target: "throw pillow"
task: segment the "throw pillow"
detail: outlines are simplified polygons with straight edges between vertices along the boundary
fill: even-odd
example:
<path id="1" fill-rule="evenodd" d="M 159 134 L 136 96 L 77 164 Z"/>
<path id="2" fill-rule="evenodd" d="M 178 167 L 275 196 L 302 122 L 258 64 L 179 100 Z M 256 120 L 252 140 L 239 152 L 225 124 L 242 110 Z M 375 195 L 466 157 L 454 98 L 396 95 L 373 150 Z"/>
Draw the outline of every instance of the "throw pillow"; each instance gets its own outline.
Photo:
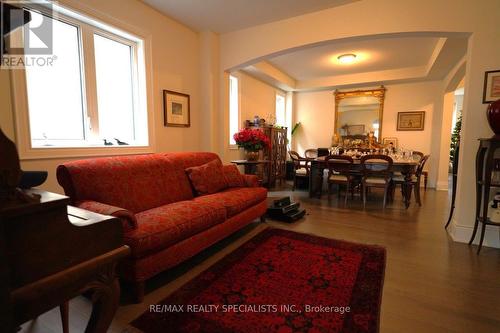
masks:
<path id="1" fill-rule="evenodd" d="M 246 185 L 245 179 L 238 169 L 236 165 L 224 165 L 223 168 L 223 172 L 227 187 L 245 187 Z"/>
<path id="2" fill-rule="evenodd" d="M 190 180 L 198 195 L 210 194 L 218 192 L 227 187 L 225 179 L 221 162 L 218 160 L 214 160 L 200 166 L 188 168 L 187 167 L 186 171 Z"/>

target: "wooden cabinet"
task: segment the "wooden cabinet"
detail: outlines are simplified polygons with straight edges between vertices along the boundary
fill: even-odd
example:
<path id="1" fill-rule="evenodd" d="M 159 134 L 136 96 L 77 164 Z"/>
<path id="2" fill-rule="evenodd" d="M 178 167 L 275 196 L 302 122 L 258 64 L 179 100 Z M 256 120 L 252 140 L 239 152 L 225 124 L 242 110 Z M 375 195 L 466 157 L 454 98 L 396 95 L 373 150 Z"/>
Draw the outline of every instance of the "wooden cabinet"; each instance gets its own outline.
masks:
<path id="1" fill-rule="evenodd" d="M 117 218 L 106 216 L 70 206 L 68 197 L 35 189 L 25 190 L 23 194 L 39 196 L 40 202 L 23 202 L 18 200 L 0 201 L 0 328 L 2 332 L 15 332 L 19 325 L 57 306 L 64 304 L 70 299 L 85 292 L 93 293 L 93 308 L 86 332 L 106 332 L 112 320 L 119 303 L 119 286 L 115 271 L 116 264 L 130 253 L 129 248 L 123 244 L 123 235 L 121 221 Z"/>

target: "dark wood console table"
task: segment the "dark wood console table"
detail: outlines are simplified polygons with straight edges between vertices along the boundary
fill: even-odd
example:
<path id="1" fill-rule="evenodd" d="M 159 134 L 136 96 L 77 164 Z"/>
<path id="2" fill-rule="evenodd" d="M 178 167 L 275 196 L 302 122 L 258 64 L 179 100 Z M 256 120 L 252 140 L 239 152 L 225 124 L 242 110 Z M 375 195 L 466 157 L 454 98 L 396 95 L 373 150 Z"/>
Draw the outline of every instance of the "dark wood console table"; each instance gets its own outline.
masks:
<path id="1" fill-rule="evenodd" d="M 494 167 L 494 156 L 495 152 L 500 146 L 500 139 L 492 138 L 487 139 L 479 139 L 480 142 L 476 157 L 476 210 L 474 228 L 469 244 L 472 245 L 480 222 L 482 225 L 477 254 L 480 252 L 484 238 L 485 230 L 487 225 L 498 226 L 500 227 L 500 223 L 492 222 L 488 217 L 488 213 L 490 194 L 491 188 L 500 188 L 500 183 L 492 183 L 492 174 Z"/>
<path id="2" fill-rule="evenodd" d="M 64 304 L 72 298 L 85 292 L 92 293 L 93 310 L 85 332 L 106 332 L 118 307 L 119 295 L 119 285 L 115 273 L 115 268 L 118 261 L 129 254 L 129 248 L 123 244 L 121 223 L 118 219 L 69 206 L 69 197 L 34 189 L 25 191 L 26 194 L 36 194 L 41 196 L 40 202 L 18 202 L 14 200 L 0 202 L 0 326 L 3 332 L 15 332 L 19 325 L 53 308 Z"/>
<path id="3" fill-rule="evenodd" d="M 256 174 L 257 168 L 258 165 L 263 164 L 268 164 L 271 162 L 268 160 L 234 160 L 230 162 L 237 165 L 243 165 L 244 167 L 244 173 L 247 174 Z"/>

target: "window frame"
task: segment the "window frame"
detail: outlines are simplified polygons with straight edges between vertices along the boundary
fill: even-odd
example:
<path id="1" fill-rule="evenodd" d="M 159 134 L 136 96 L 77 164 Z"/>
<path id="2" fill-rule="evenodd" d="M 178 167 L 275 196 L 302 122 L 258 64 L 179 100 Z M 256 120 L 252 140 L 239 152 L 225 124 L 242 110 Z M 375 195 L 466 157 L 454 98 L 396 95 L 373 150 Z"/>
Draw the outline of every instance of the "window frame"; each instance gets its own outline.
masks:
<path id="1" fill-rule="evenodd" d="M 138 28 L 127 26 L 123 22 L 109 19 L 105 21 L 79 8 L 66 8 L 59 5 L 51 11 L 38 4 L 24 6 L 28 9 L 37 11 L 54 19 L 75 26 L 79 29 L 79 43 L 83 110 L 84 114 L 85 140 L 87 140 L 98 131 L 97 86 L 94 47 L 94 34 L 131 46 L 133 82 L 134 123 L 143 116 L 141 121 L 147 128 L 147 144 L 124 146 L 119 145 L 107 146 L 102 145 L 62 146 L 40 147 L 32 145 L 29 116 L 28 95 L 26 80 L 26 74 L 24 69 L 9 69 L 12 100 L 12 107 L 15 117 L 16 141 L 21 160 L 73 157 L 101 156 L 149 153 L 155 152 L 154 129 L 153 98 L 150 87 L 152 86 L 151 35 L 143 32 Z M 72 12 L 75 17 L 66 15 L 66 12 Z M 87 129 L 91 121 L 92 130 Z M 93 40 L 85 42 L 89 37 Z"/>
<path id="2" fill-rule="evenodd" d="M 275 114 L 276 124 L 280 126 L 286 126 L 287 120 L 287 112 L 286 107 L 287 102 L 286 95 L 284 92 L 277 90 L 275 92 Z M 278 121 L 278 110 L 277 106 L 278 106 L 277 100 L 278 102 L 278 97 L 284 98 L 283 99 L 283 116 L 284 124 L 279 124 Z"/>
<path id="3" fill-rule="evenodd" d="M 231 133 L 232 129 L 231 128 L 231 78 L 235 78 L 238 83 L 237 92 L 237 96 L 238 112 L 237 117 L 238 131 L 241 127 L 241 93 L 240 95 L 241 89 L 241 78 L 235 73 L 229 73 L 228 78 L 228 105 L 228 124 L 229 122 L 228 131 L 229 133 L 227 142 L 229 149 L 235 150 L 240 149 L 236 143 L 232 143 L 231 140 L 233 133 Z"/>

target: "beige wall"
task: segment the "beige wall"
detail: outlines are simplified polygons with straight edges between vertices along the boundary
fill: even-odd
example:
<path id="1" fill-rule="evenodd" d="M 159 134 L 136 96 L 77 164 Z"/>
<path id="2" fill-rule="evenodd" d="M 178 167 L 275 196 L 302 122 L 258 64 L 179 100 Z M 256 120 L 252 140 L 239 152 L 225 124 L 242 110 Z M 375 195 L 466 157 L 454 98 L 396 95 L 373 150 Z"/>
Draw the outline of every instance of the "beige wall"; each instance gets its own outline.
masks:
<path id="1" fill-rule="evenodd" d="M 213 147 L 217 146 L 217 141 L 219 137 L 216 132 L 216 125 L 220 120 L 218 111 L 219 107 L 219 96 L 217 92 L 219 88 L 219 39 L 218 35 L 212 32 L 207 31 L 200 33 L 200 79 L 201 119 L 202 123 L 201 128 L 201 133 L 202 141 L 200 149 L 209 151 Z"/>
<path id="2" fill-rule="evenodd" d="M 332 91 L 322 91 L 318 92 L 301 92 L 295 93 L 294 117 L 294 122 L 300 122 L 301 124 L 299 128 L 294 135 L 292 145 L 293 149 L 303 156 L 304 151 L 310 148 L 327 147 L 331 146 L 331 141 L 334 128 L 334 96 Z"/>
<path id="3" fill-rule="evenodd" d="M 465 60 L 459 63 L 447 76 L 443 81 L 444 93 L 442 114 L 441 117 L 441 129 L 440 140 L 436 140 L 435 145 L 437 146 L 435 150 L 440 152 L 438 172 L 438 177 L 436 185 L 436 189 L 441 190 L 449 190 L 449 170 L 450 164 L 449 157 L 449 153 L 451 142 L 451 138 L 453 111 L 456 107 L 461 111 L 463 108 L 463 95 L 459 96 L 454 96 L 454 92 L 456 89 L 464 87 L 465 65 Z"/>
<path id="4" fill-rule="evenodd" d="M 427 82 L 402 84 L 396 85 L 387 85 L 382 126 L 382 137 L 398 137 L 399 145 L 405 148 L 420 151 L 431 155 L 433 137 L 433 116 L 436 109 L 441 110 L 441 82 L 437 81 Z M 329 147 L 334 130 L 334 96 L 331 90 L 316 92 L 296 92 L 295 121 L 301 121 L 302 128 L 294 138 L 294 146 L 301 155 L 306 148 Z M 425 111 L 425 126 L 423 131 L 397 131 L 397 113 L 403 111 Z M 430 171 L 430 185 L 434 188 L 438 171 L 432 167 L 437 165 L 438 156 L 432 156 L 427 167 Z"/>
<path id="5" fill-rule="evenodd" d="M 93 0 L 76 1 L 72 0 L 61 0 L 60 4 L 72 6 L 78 10 L 105 22 L 116 25 L 132 32 L 138 30 L 150 36 L 152 40 L 152 84 L 149 88 L 153 91 L 153 107 L 151 111 L 154 116 L 155 147 L 157 152 L 188 150 L 201 150 L 202 135 L 210 135 L 202 132 L 203 124 L 200 103 L 200 46 L 198 34 L 179 23 L 165 16 L 136 0 L 109 0 L 105 1 Z M 162 93 L 163 89 L 173 90 L 189 94 L 191 99 L 191 128 L 186 128 L 163 127 L 163 109 Z M 1 125 L 5 132 L 12 137 L 14 131 L 12 127 L 12 110 L 8 96 L 9 86 L 9 78 L 6 71 L 2 70 L 0 74 L 0 114 Z M 26 160 L 21 163 L 23 170 L 49 170 L 49 179 L 41 188 L 56 192 L 62 192 L 55 178 L 55 170 L 58 165 L 68 159 L 48 159 L 44 160 Z M 211 91 L 211 96 L 217 96 Z"/>
<path id="6" fill-rule="evenodd" d="M 240 88 L 240 107 L 241 109 L 240 114 L 242 122 L 245 120 L 252 120 L 257 114 L 260 118 L 269 119 L 269 115 L 275 115 L 275 105 L 277 89 L 269 85 L 242 72 L 238 73 Z"/>

